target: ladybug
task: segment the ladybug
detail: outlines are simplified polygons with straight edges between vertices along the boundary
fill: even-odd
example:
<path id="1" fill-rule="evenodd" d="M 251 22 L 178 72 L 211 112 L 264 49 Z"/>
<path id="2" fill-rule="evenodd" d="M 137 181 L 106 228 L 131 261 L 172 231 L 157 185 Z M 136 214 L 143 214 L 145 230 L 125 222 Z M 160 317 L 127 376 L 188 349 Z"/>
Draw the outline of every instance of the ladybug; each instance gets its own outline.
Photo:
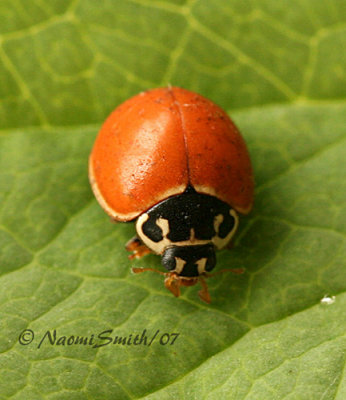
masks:
<path id="1" fill-rule="evenodd" d="M 151 252 L 160 255 L 162 263 L 167 272 L 163 272 L 149 268 L 132 268 L 135 273 L 153 270 L 165 276 L 165 285 L 177 298 L 180 294 L 180 286 L 193 286 L 199 281 L 203 287 L 199 294 L 201 299 L 209 303 L 210 297 L 204 277 L 209 277 L 216 263 L 215 251 L 228 246 L 237 229 L 239 221 L 238 213 L 247 214 L 252 208 L 254 187 L 253 176 L 250 158 L 245 143 L 236 126 L 221 108 L 203 96 L 182 88 L 169 86 L 143 92 L 131 98 L 116 108 L 106 120 L 97 137 L 89 159 L 89 179 L 96 198 L 103 209 L 115 221 L 135 221 L 137 235 L 127 243 L 126 249 L 133 253 L 129 258 L 139 258 Z"/>

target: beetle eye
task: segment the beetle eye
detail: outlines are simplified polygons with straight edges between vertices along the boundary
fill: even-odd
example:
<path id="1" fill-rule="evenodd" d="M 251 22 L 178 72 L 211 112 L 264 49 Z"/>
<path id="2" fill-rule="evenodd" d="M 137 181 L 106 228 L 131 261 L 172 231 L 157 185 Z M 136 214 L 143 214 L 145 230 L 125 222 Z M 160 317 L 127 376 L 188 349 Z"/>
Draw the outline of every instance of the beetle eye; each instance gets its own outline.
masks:
<path id="1" fill-rule="evenodd" d="M 174 254 L 174 248 L 168 248 L 164 253 L 162 256 L 162 265 L 169 271 L 171 271 L 175 269 L 176 267 L 176 260 Z"/>

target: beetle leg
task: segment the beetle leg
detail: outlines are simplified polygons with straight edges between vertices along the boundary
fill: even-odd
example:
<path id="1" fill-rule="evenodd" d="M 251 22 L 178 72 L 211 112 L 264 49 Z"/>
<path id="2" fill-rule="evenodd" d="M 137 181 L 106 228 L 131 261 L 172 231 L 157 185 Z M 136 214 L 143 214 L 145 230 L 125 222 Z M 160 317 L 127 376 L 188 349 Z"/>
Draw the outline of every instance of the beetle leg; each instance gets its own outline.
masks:
<path id="1" fill-rule="evenodd" d="M 134 259 L 134 258 L 138 259 L 150 253 L 151 253 L 151 251 L 147 246 L 143 244 L 137 236 L 134 237 L 128 241 L 125 247 L 127 251 L 132 252 L 134 253 L 130 255 L 129 254 L 129 259 Z"/>
<path id="2" fill-rule="evenodd" d="M 198 293 L 201 300 L 209 304 L 211 302 L 211 298 L 209 293 L 207 284 L 204 279 L 203 276 L 199 276 L 199 278 L 202 288 Z"/>
<path id="3" fill-rule="evenodd" d="M 176 297 L 179 297 L 180 295 L 180 282 L 177 278 L 175 274 L 171 274 L 165 278 L 164 283 L 165 287 Z"/>

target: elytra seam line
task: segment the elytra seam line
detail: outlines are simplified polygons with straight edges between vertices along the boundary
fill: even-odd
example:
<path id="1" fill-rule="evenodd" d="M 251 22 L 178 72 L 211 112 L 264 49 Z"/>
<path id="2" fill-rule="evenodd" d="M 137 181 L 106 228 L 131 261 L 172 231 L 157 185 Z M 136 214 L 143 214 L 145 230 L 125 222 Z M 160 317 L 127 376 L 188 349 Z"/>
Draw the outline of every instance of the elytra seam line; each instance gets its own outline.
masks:
<path id="1" fill-rule="evenodd" d="M 190 176 L 189 157 L 188 146 L 187 141 L 185 125 L 182 110 L 180 104 L 176 98 L 173 91 L 171 85 L 170 87 L 169 85 L 168 90 L 173 100 L 173 102 L 177 109 L 179 116 L 181 127 L 183 134 L 184 145 L 185 149 L 186 159 L 186 165 L 188 176 L 188 185 L 190 185 Z"/>

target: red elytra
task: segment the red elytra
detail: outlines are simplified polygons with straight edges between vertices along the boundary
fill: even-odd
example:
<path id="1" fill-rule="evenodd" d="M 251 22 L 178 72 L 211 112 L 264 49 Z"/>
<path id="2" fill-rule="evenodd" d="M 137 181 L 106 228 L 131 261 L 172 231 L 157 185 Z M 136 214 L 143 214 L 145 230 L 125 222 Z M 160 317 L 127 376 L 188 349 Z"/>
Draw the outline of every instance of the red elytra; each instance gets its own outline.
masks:
<path id="1" fill-rule="evenodd" d="M 242 214 L 246 214 L 252 209 L 254 186 L 252 168 L 246 145 L 236 126 L 222 109 L 211 101 L 200 95 L 185 89 L 173 87 L 155 89 L 140 93 L 126 101 L 114 110 L 104 123 L 98 135 L 89 160 L 89 174 L 92 188 L 99 203 L 112 218 L 119 221 L 128 221 L 133 220 L 157 203 L 173 195 L 181 194 L 190 185 L 199 193 L 212 195 L 225 202 Z"/>

